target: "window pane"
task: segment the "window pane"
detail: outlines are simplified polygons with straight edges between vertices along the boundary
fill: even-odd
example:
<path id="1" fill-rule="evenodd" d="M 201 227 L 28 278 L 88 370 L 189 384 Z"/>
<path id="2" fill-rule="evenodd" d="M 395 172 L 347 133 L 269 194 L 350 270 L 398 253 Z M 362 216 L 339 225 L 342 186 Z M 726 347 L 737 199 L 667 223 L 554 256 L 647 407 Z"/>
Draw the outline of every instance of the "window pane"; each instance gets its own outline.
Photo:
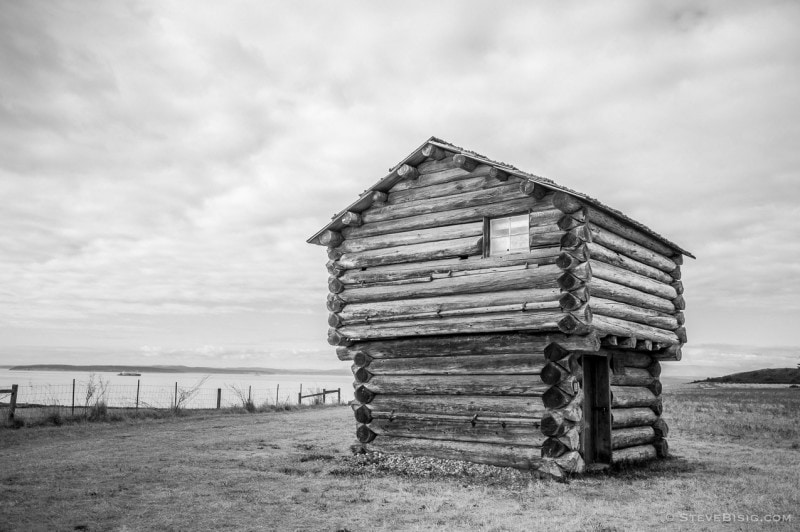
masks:
<path id="1" fill-rule="evenodd" d="M 493 236 L 500 236 L 500 234 L 507 233 L 509 225 L 509 218 L 500 218 L 491 220 L 490 231 Z"/>
<path id="2" fill-rule="evenodd" d="M 510 224 L 510 231 L 511 235 L 518 234 L 528 233 L 528 225 L 529 227 L 528 215 L 523 215 L 509 218 Z"/>
<path id="3" fill-rule="evenodd" d="M 504 254 L 508 251 L 509 247 L 509 239 L 505 237 L 499 238 L 492 238 L 490 241 L 490 255 L 500 255 Z"/>
<path id="4" fill-rule="evenodd" d="M 514 235 L 510 237 L 510 249 L 514 251 L 529 251 L 529 238 L 527 234 L 522 235 Z"/>

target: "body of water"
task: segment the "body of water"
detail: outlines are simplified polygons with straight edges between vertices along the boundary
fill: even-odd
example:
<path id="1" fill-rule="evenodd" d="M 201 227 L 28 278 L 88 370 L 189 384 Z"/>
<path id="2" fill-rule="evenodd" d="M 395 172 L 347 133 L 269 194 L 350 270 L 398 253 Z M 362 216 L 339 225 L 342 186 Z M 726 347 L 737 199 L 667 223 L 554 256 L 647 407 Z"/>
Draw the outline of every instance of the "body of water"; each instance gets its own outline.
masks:
<path id="1" fill-rule="evenodd" d="M 302 390 L 303 394 L 340 389 L 342 403 L 353 400 L 353 377 L 348 375 L 286 374 L 253 374 L 151 373 L 143 370 L 141 376 L 122 376 L 115 372 L 25 371 L 14 371 L 0 367 L 0 389 L 10 388 L 11 384 L 19 384 L 18 403 L 71 406 L 73 402 L 73 378 L 74 384 L 75 405 L 93 404 L 101 393 L 109 406 L 129 407 L 137 404 L 137 387 L 139 407 L 169 408 L 173 406 L 177 396 L 181 406 L 188 408 L 216 408 L 218 391 L 221 390 L 221 402 L 223 407 L 239 405 L 249 396 L 256 405 L 282 403 L 298 404 L 298 393 Z M 328 394 L 326 402 L 337 401 L 337 394 Z M 0 402 L 7 402 L 9 398 L 0 396 Z"/>

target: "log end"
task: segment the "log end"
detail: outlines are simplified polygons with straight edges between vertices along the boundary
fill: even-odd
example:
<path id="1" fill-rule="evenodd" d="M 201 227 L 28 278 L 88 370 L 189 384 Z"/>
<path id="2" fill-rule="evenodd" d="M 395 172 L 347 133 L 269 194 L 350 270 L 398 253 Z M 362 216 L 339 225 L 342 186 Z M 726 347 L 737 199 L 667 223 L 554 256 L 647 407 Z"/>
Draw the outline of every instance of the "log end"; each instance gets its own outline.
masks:
<path id="1" fill-rule="evenodd" d="M 367 425 L 363 424 L 359 425 L 356 431 L 356 435 L 359 442 L 364 443 L 368 443 L 372 441 L 376 438 L 377 434 L 370 429 Z"/>
<path id="2" fill-rule="evenodd" d="M 354 392 L 354 396 L 357 401 L 365 404 L 369 404 L 374 398 L 376 394 L 367 388 L 362 385 L 357 387 Z"/>
<path id="3" fill-rule="evenodd" d="M 583 207 L 579 200 L 565 192 L 557 191 L 552 199 L 555 207 L 563 212 L 568 213 L 576 212 Z"/>

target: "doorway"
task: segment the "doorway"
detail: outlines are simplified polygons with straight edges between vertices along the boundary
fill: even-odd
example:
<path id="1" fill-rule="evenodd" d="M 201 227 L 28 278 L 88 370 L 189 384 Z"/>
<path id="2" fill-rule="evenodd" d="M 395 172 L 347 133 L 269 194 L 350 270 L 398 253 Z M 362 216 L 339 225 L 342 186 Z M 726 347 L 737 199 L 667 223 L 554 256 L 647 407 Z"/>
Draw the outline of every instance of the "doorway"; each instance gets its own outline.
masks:
<path id="1" fill-rule="evenodd" d="M 582 355 L 584 399 L 583 457 L 587 466 L 594 464 L 611 464 L 611 402 L 609 361 L 607 357 L 595 355 Z"/>

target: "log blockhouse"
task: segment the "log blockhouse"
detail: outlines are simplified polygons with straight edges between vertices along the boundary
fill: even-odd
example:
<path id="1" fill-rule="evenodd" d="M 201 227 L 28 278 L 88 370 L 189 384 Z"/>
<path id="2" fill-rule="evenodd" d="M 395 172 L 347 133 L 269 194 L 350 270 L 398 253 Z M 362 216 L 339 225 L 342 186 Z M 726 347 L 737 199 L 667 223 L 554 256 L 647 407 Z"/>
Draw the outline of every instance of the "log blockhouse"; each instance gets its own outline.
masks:
<path id="1" fill-rule="evenodd" d="M 358 446 L 363 449 L 459 459 L 488 464 L 538 470 L 558 476 L 621 461 L 647 459 L 666 456 L 668 427 L 662 418 L 660 362 L 680 360 L 686 338 L 681 264 L 691 254 L 643 225 L 585 195 L 432 137 L 307 241 L 328 247 L 329 339 L 341 360 L 353 361 Z"/>

